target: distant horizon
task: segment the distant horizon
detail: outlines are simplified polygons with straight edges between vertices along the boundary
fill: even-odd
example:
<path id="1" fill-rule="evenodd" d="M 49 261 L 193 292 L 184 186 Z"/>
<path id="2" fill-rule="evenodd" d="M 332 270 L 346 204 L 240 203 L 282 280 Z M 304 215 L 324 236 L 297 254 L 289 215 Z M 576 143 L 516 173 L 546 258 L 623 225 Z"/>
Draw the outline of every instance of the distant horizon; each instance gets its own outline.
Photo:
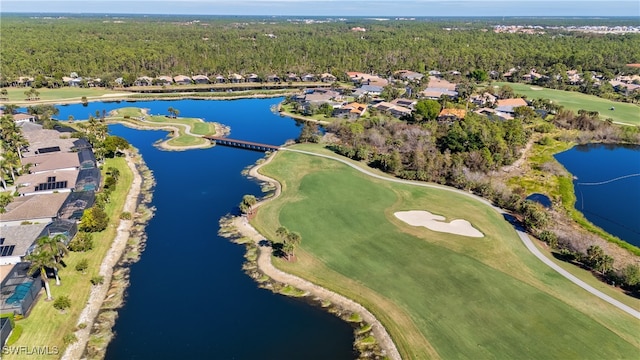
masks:
<path id="1" fill-rule="evenodd" d="M 598 18 L 619 17 L 640 18 L 640 3 L 636 1 L 614 1 L 592 0 L 573 1 L 559 0 L 530 0 L 520 1 L 498 0 L 407 0 L 400 1 L 382 0 L 354 0 L 350 1 L 334 0 L 157 0 L 113 0 L 109 1 L 59 0 L 48 1 L 36 0 L 3 0 L 0 6 L 0 14 L 70 14 L 87 15 L 91 14 L 110 15 L 160 15 L 193 16 L 274 16 L 318 17 L 375 17 L 384 18 L 465 17 L 560 17 L 594 17 Z"/>

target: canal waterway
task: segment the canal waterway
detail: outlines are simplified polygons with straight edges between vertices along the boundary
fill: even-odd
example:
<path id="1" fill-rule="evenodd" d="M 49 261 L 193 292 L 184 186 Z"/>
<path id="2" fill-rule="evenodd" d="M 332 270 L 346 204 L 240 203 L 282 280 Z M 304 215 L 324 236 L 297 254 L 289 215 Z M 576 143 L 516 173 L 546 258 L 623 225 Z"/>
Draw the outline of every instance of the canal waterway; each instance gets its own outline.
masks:
<path id="1" fill-rule="evenodd" d="M 577 200 L 575 207 L 584 214 L 589 221 L 623 240 L 636 246 L 640 246 L 640 146 L 591 144 L 576 146 L 569 150 L 556 155 L 556 159 L 574 176 L 574 187 Z"/>
<path id="2" fill-rule="evenodd" d="M 336 317 L 302 301 L 281 296 L 259 288 L 256 283 L 242 272 L 244 248 L 218 236 L 218 220 L 227 213 L 237 212 L 237 205 L 244 194 L 261 195 L 259 185 L 241 175 L 243 169 L 262 157 L 262 153 L 219 146 L 210 149 L 170 152 L 158 150 L 151 144 L 166 137 L 166 132 L 135 130 L 119 125 L 110 125 L 110 133 L 124 137 L 139 150 L 157 180 L 152 204 L 156 209 L 155 215 L 146 228 L 148 239 L 140 261 L 132 265 L 125 305 L 120 311 L 114 330 L 116 335 L 107 350 L 106 359 L 353 359 L 353 334 L 350 326 Z M 96 103 L 61 106 L 57 118 L 64 120 L 71 114 L 77 119 L 86 119 L 88 115 L 128 106 L 148 108 L 151 114 L 167 114 L 168 107 L 177 108 L 184 117 L 198 117 L 228 125 L 233 138 L 278 145 L 297 137 L 301 128 L 294 121 L 272 113 L 270 109 L 282 98 L 223 101 L 201 101 L 193 100 Z"/>

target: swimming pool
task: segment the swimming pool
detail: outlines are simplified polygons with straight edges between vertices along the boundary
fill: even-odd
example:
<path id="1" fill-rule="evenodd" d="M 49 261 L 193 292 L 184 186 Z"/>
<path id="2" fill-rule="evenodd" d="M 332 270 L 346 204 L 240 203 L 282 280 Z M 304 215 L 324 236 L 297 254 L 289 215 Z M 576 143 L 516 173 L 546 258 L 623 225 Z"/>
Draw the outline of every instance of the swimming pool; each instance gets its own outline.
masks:
<path id="1" fill-rule="evenodd" d="M 13 295 L 11 295 L 8 299 L 7 297 L 6 303 L 11 305 L 18 304 L 28 295 L 33 284 L 33 282 L 31 281 L 29 282 L 22 283 L 16 286 Z"/>

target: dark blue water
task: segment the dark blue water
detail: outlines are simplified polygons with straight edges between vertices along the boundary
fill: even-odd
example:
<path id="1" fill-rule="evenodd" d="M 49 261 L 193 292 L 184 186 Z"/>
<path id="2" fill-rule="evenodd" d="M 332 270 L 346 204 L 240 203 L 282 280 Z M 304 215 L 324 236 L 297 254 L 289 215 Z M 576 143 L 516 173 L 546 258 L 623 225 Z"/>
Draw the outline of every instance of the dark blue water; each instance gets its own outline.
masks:
<path id="1" fill-rule="evenodd" d="M 607 145 L 594 144 L 577 146 L 555 156 L 575 178 L 574 184 L 577 201 L 576 208 L 583 213 L 588 220 L 610 233 L 633 245 L 640 246 L 640 146 Z"/>
<path id="2" fill-rule="evenodd" d="M 243 194 L 261 195 L 259 186 L 241 175 L 241 170 L 261 157 L 262 153 L 219 146 L 211 149 L 180 152 L 161 151 L 152 146 L 152 142 L 165 137 L 166 132 L 134 130 L 115 124 L 109 128 L 112 134 L 124 137 L 139 149 L 157 181 L 152 204 L 158 209 L 146 229 L 148 236 L 147 246 L 139 262 L 132 265 L 125 306 L 121 309 L 114 329 L 116 336 L 107 349 L 106 359 L 352 359 L 352 328 L 338 318 L 308 304 L 263 290 L 241 270 L 244 248 L 217 236 L 219 217 L 235 211 Z M 152 113 L 165 113 L 169 106 L 179 109 L 181 115 L 205 118 L 229 125 L 235 138 L 278 144 L 299 134 L 295 121 L 272 114 L 269 107 L 283 99 L 227 101 L 165 101 L 113 104 L 89 104 L 89 113 L 131 105 L 149 108 Z M 72 114 L 76 119 L 88 116 L 80 114 L 88 109 L 78 105 L 61 107 L 61 120 Z"/>
<path id="3" fill-rule="evenodd" d="M 538 193 L 533 193 L 527 197 L 526 200 L 528 200 L 536 202 L 540 204 L 546 208 L 551 208 L 552 206 L 552 202 L 550 198 L 546 195 Z"/>

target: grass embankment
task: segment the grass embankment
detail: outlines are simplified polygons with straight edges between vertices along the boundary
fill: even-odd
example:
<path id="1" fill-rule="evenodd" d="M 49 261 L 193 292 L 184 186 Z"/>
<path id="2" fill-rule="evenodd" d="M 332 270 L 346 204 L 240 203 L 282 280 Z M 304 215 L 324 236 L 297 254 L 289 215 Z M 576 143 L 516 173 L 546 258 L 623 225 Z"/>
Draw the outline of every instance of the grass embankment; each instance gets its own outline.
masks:
<path id="1" fill-rule="evenodd" d="M 131 107 L 114 110 L 112 115 L 106 120 L 126 123 L 136 127 L 156 128 L 160 129 L 170 127 L 177 129 L 177 134 L 173 134 L 173 138 L 167 141 L 168 146 L 182 147 L 191 146 L 208 145 L 209 141 L 200 137 L 206 135 L 215 135 L 216 131 L 215 124 L 211 123 L 195 118 L 182 118 L 184 117 L 171 118 L 161 115 L 145 115 L 142 109 Z"/>
<path id="2" fill-rule="evenodd" d="M 302 244 L 296 253 L 298 260 L 295 264 L 274 258 L 277 266 L 356 300 L 371 310 L 390 331 L 403 357 L 412 359 L 433 358 L 459 358 L 463 353 L 466 358 L 579 358 L 583 359 L 634 358 L 640 350 L 637 320 L 590 295 L 544 265 L 524 248 L 512 227 L 492 209 L 470 198 L 446 191 L 391 183 L 370 178 L 334 161 L 281 151 L 272 162 L 263 168 L 262 172 L 281 181 L 284 187 L 281 197 L 264 205 L 252 223 L 269 238 L 276 239 L 275 230 L 280 224 L 302 235 Z M 422 209 L 445 216 L 448 220 L 465 218 L 486 235 L 478 239 L 435 232 L 406 225 L 393 216 L 394 211 Z"/>
<path id="3" fill-rule="evenodd" d="M 28 318 L 15 322 L 23 328 L 23 334 L 13 346 L 26 346 L 30 348 L 34 346 L 57 346 L 61 355 L 64 348 L 63 337 L 74 332 L 77 319 L 88 301 L 91 288 L 90 279 L 94 276 L 98 275 L 100 266 L 116 234 L 120 216 L 131 184 L 133 179 L 133 175 L 124 158 L 106 159 L 103 169 L 113 167 L 119 170 L 120 176 L 116 189 L 112 192 L 109 203 L 104 208 L 110 219 L 109 226 L 103 232 L 95 233 L 93 238 L 94 248 L 87 252 L 71 252 L 63 258 L 64 262 L 67 266 L 60 269 L 61 286 L 55 286 L 55 280 L 50 278 L 51 290 L 53 298 L 65 295 L 71 299 L 71 307 L 63 314 L 53 307 L 53 302 L 45 301 L 46 295 L 42 294 L 32 310 Z M 76 264 L 83 259 L 87 259 L 89 265 L 85 274 L 75 270 Z M 21 355 L 5 355 L 7 359 L 33 359 L 33 356 Z M 44 358 L 56 358 L 59 356 L 50 356 Z"/>
<path id="4" fill-rule="evenodd" d="M 75 100 L 80 101 L 83 96 L 87 97 L 88 100 L 103 98 L 107 98 L 121 94 L 125 97 L 129 94 L 123 91 L 118 91 L 102 88 L 88 88 L 66 87 L 55 89 L 50 89 L 46 88 L 36 89 L 39 93 L 39 101 L 32 101 L 26 100 L 25 91 L 27 91 L 31 88 L 16 88 L 8 87 L 8 100 L 0 103 L 17 103 L 25 105 L 34 104 L 51 101 Z"/>
<path id="5" fill-rule="evenodd" d="M 601 119 L 612 118 L 614 122 L 632 125 L 640 125 L 640 106 L 628 103 L 617 102 L 598 97 L 577 92 L 559 90 L 543 88 L 534 85 L 528 84 L 501 82 L 497 82 L 492 85 L 499 86 L 507 85 L 513 88 L 516 94 L 526 95 L 528 99 L 535 99 L 539 98 L 548 99 L 555 103 L 563 106 L 567 109 L 576 112 L 581 109 L 591 111 L 598 111 Z M 610 110 L 613 106 L 616 110 Z"/>

